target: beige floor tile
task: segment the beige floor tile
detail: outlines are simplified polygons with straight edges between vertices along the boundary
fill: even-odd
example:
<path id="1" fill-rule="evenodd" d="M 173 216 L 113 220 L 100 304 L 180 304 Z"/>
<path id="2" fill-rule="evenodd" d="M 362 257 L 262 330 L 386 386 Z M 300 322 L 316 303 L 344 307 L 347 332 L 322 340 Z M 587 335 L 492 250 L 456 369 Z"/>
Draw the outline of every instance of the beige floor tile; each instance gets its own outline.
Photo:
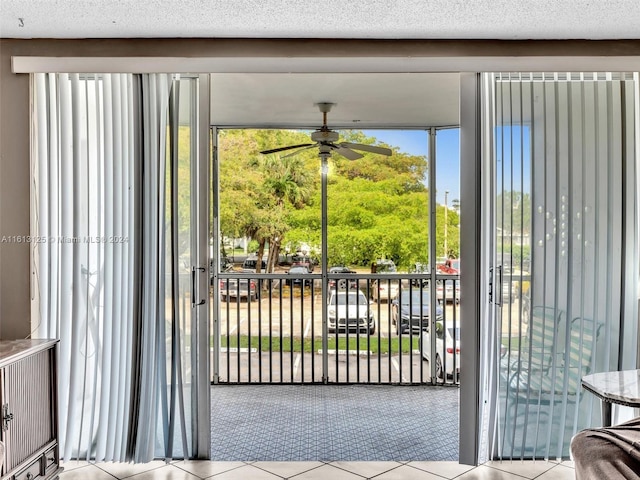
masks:
<path id="1" fill-rule="evenodd" d="M 179 461 L 172 464 L 176 467 L 186 471 L 201 478 L 204 478 L 229 471 L 247 465 L 243 462 L 236 462 L 228 461 L 230 462 L 214 461 Z"/>
<path id="2" fill-rule="evenodd" d="M 526 478 L 533 479 L 557 465 L 556 463 L 548 462 L 543 460 L 535 461 L 525 461 L 516 460 L 512 461 L 493 461 L 485 463 L 484 465 L 506 472 L 516 474 Z"/>
<path id="3" fill-rule="evenodd" d="M 252 465 L 247 465 L 209 477 L 207 480 L 281 480 L 281 477 L 260 469 Z"/>
<path id="4" fill-rule="evenodd" d="M 386 472 L 376 477 L 375 480 L 442 480 L 442 478 L 434 474 L 406 465 L 403 465 L 395 469 Z"/>
<path id="5" fill-rule="evenodd" d="M 347 462 L 343 461 L 336 461 L 329 464 L 348 471 L 363 476 L 367 478 L 382 474 L 383 473 L 403 465 L 401 463 L 389 461 L 372 461 L 368 462 L 362 461 Z"/>
<path id="6" fill-rule="evenodd" d="M 361 480 L 366 477 L 349 472 L 328 464 L 292 477 L 291 480 Z"/>
<path id="7" fill-rule="evenodd" d="M 114 480 L 115 477 L 107 473 L 93 465 L 84 465 L 84 466 L 71 469 L 62 472 L 59 477 L 62 480 Z"/>
<path id="8" fill-rule="evenodd" d="M 535 479 L 537 480 L 575 480 L 575 469 L 573 468 L 562 465 L 558 465 L 544 473 L 540 476 Z"/>
<path id="9" fill-rule="evenodd" d="M 191 474 L 172 465 L 166 465 L 156 469 L 126 478 L 132 480 L 201 480 L 196 476 Z"/>
<path id="10" fill-rule="evenodd" d="M 485 465 L 481 465 L 455 479 L 457 480 L 514 480 L 528 478 L 522 476 L 496 469 Z"/>
<path id="11" fill-rule="evenodd" d="M 168 465 L 163 461 L 151 461 L 153 462 L 135 464 L 131 463 L 105 462 L 99 462 L 95 464 L 95 466 L 119 479 L 123 479 L 135 475 L 156 469 Z"/>
<path id="12" fill-rule="evenodd" d="M 564 460 L 566 461 L 562 461 L 560 464 L 566 467 L 573 468 L 575 468 L 575 465 L 573 461 L 569 460 Z"/>
<path id="13" fill-rule="evenodd" d="M 472 469 L 474 467 L 467 465 L 462 465 L 457 462 L 437 461 L 413 461 L 408 463 L 408 465 L 443 477 L 449 479 L 453 479 Z"/>
<path id="14" fill-rule="evenodd" d="M 60 463 L 62 467 L 63 467 L 65 472 L 70 471 L 77 468 L 81 468 L 89 465 L 93 465 L 93 463 L 90 463 L 85 461 L 81 461 L 71 460 L 72 461 L 65 462 L 61 461 Z"/>
<path id="15" fill-rule="evenodd" d="M 303 462 L 275 462 L 259 461 L 251 464 L 251 465 L 282 477 L 288 478 L 322 466 L 322 462 L 313 461 Z"/>

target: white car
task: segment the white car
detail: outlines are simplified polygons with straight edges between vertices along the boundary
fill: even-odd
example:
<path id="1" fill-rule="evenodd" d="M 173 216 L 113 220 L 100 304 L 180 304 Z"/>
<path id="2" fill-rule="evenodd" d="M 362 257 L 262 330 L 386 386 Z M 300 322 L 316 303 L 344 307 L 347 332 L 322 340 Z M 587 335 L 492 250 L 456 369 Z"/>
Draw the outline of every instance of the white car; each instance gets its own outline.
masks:
<path id="1" fill-rule="evenodd" d="M 449 279 L 445 280 L 437 280 L 437 299 L 440 304 L 447 303 L 452 303 L 455 301 L 456 305 L 460 303 L 460 280 L 454 280 Z"/>
<path id="2" fill-rule="evenodd" d="M 356 290 L 333 290 L 330 295 L 328 303 L 328 329 L 330 333 L 334 333 L 340 330 L 367 330 L 371 335 L 375 333 L 375 320 L 373 311 L 370 307 L 370 303 L 362 291 Z"/>
<path id="3" fill-rule="evenodd" d="M 436 338 L 435 344 L 436 354 L 435 362 L 436 376 L 443 379 L 445 371 L 447 376 L 450 376 L 457 380 L 459 378 L 460 368 L 460 328 L 457 324 L 455 330 L 451 324 L 444 328 L 444 323 L 439 320 L 435 322 Z M 421 336 L 421 346 L 423 358 L 429 361 L 430 359 L 431 342 L 430 331 L 424 330 Z M 455 357 L 455 373 L 454 370 L 454 355 Z M 444 351 L 444 364 L 442 357 Z"/>
<path id="4" fill-rule="evenodd" d="M 373 298 L 376 302 L 380 302 L 384 301 L 389 302 L 397 296 L 400 288 L 400 284 L 399 280 L 381 279 L 373 280 L 371 284 L 371 293 Z"/>

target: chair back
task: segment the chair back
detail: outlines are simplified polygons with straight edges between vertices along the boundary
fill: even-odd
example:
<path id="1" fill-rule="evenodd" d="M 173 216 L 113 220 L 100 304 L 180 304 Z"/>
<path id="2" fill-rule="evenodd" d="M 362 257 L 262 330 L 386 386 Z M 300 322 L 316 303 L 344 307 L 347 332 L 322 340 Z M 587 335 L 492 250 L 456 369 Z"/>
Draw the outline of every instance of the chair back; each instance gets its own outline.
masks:
<path id="1" fill-rule="evenodd" d="M 565 328 L 562 321 L 563 315 L 562 311 L 553 307 L 538 306 L 530 308 L 529 329 L 521 350 L 523 358 L 530 370 L 540 370 L 547 369 L 551 366 L 555 352 L 554 345 L 564 345 L 565 337 Z"/>
<path id="2" fill-rule="evenodd" d="M 565 370 L 567 385 L 567 393 L 574 394 L 580 391 L 581 385 L 581 380 L 584 375 L 591 373 L 591 366 L 597 345 L 597 341 L 601 331 L 603 324 L 587 318 L 577 317 L 572 320 L 570 327 L 570 337 L 568 340 L 568 351 L 566 351 L 564 358 L 564 363 L 567 367 Z"/>

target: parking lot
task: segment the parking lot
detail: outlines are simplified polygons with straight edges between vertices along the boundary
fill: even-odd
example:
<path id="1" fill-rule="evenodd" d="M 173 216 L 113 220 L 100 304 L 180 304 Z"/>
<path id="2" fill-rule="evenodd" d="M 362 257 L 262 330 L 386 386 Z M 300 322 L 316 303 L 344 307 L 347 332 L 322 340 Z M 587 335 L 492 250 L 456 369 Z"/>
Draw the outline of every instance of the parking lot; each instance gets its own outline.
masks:
<path id="1" fill-rule="evenodd" d="M 220 302 L 220 331 L 221 335 L 240 333 L 241 334 L 266 335 L 301 336 L 306 339 L 312 336 L 321 336 L 322 330 L 322 298 L 320 288 L 305 288 L 304 295 L 300 295 L 301 291 L 299 287 L 295 288 L 292 295 L 291 289 L 286 286 L 271 296 L 263 293 L 262 298 L 249 302 L 245 299 L 230 298 Z M 384 339 L 395 334 L 395 327 L 391 322 L 392 303 L 385 301 L 377 302 L 373 301 L 370 305 L 376 320 L 376 337 L 378 330 Z M 449 321 L 460 322 L 459 311 L 459 306 L 448 301 L 444 307 L 443 316 Z"/>
<path id="2" fill-rule="evenodd" d="M 234 383 L 431 383 L 433 379 L 430 364 L 421 354 L 421 350 L 428 347 L 420 342 L 421 330 L 407 330 L 399 334 L 392 321 L 394 304 L 385 300 L 370 300 L 364 308 L 374 316 L 375 330 L 372 334 L 368 329 L 340 329 L 335 333 L 329 333 L 323 343 L 322 306 L 321 288 L 317 279 L 313 286 L 304 288 L 285 285 L 282 289 L 261 290 L 256 300 L 229 297 L 219 303 L 220 314 L 218 318 L 219 349 L 213 351 L 216 381 Z M 438 310 L 447 324 L 460 324 L 459 307 L 455 302 L 448 302 Z M 447 382 L 456 383 L 459 377 L 453 376 L 436 379 L 433 383 Z M 371 293 L 371 285 L 363 284 L 359 290 Z M 410 288 L 419 292 L 419 286 Z M 358 289 L 345 289 L 355 293 Z"/>

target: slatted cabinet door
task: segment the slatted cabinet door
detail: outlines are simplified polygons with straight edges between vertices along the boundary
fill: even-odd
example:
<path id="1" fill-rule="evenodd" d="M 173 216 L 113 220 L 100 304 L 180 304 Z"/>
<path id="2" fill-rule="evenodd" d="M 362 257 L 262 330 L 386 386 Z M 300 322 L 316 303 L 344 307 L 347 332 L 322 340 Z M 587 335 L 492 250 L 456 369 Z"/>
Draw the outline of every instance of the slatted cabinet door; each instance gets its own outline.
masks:
<path id="1" fill-rule="evenodd" d="M 56 371 L 56 342 L 43 340 L 0 341 L 0 388 L 1 438 L 5 445 L 5 456 L 2 469 L 2 480 L 40 480 L 57 478 L 60 472 L 57 439 Z"/>

